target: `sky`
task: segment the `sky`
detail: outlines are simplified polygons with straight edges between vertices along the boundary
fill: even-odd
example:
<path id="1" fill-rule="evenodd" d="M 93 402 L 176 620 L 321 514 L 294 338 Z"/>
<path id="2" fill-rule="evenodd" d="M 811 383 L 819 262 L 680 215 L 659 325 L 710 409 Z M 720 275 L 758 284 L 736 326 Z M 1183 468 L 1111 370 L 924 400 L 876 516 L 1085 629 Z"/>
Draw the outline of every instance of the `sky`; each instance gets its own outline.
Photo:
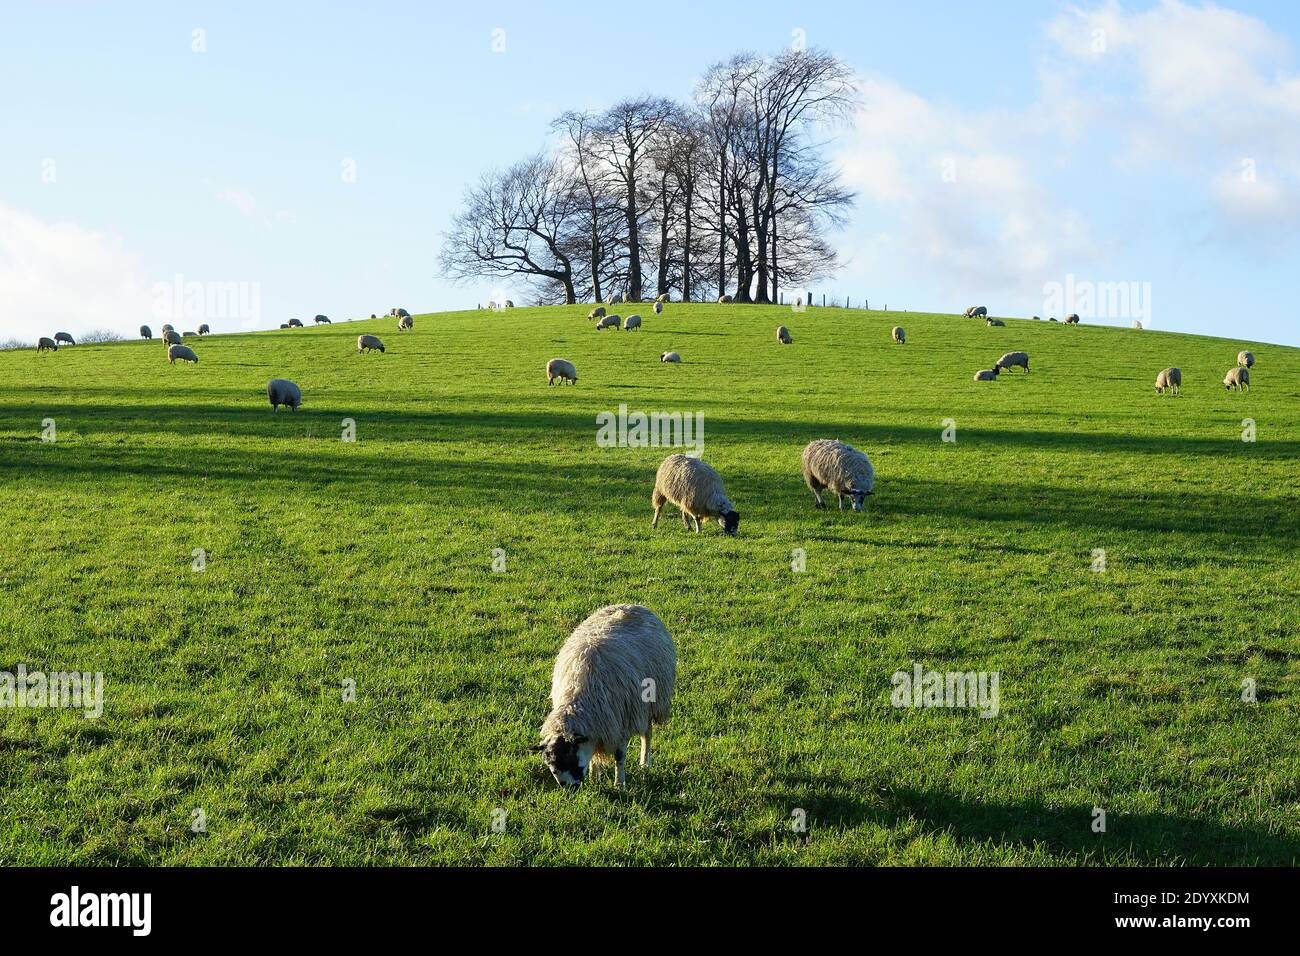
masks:
<path id="1" fill-rule="evenodd" d="M 1081 314 L 1088 321 L 1300 345 L 1294 286 L 1300 267 L 1300 3 L 1003 1 L 992 5 L 919 2 L 660 2 L 653 5 L 541 4 L 0 2 L 0 341 L 102 328 L 133 336 L 140 324 L 209 322 L 215 332 L 274 327 L 292 317 L 364 318 L 397 307 L 419 312 L 472 307 L 495 295 L 528 301 L 519 284 L 452 285 L 436 274 L 441 237 L 468 183 L 547 145 L 554 116 L 649 92 L 686 99 L 706 66 L 743 49 L 770 53 L 799 42 L 837 53 L 859 76 L 860 106 L 851 121 L 825 133 L 827 151 L 858 198 L 847 225 L 835 238 L 841 268 L 810 286 L 814 296 L 919 311 L 957 312 L 980 303 L 997 316 Z"/>

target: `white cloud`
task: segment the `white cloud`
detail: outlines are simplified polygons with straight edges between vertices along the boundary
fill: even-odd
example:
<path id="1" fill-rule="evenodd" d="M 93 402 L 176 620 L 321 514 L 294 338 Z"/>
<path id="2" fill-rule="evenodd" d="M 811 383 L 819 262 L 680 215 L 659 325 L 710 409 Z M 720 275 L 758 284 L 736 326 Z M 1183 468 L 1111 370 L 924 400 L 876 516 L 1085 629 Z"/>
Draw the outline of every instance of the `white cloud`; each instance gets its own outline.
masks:
<path id="1" fill-rule="evenodd" d="M 49 223 L 0 203 L 0 329 L 0 339 L 13 337 L 34 341 L 37 336 L 65 330 L 75 335 L 98 328 L 133 329 L 148 318 L 150 305 L 149 284 L 143 280 L 139 262 L 117 238 L 71 223 Z"/>

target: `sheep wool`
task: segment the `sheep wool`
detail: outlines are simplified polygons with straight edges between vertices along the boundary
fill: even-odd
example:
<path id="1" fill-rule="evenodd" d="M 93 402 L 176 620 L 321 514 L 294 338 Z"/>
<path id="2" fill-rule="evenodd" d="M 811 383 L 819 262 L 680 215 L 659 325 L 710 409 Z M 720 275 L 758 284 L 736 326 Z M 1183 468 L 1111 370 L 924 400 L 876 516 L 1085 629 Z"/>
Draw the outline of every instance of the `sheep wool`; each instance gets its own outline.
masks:
<path id="1" fill-rule="evenodd" d="M 590 311 L 587 317 L 588 321 L 591 321 L 596 319 L 603 318 L 606 314 L 606 308 L 603 306 L 597 306 Z"/>
<path id="2" fill-rule="evenodd" d="M 728 294 L 724 294 L 718 298 L 718 304 L 728 304 L 733 301 L 732 296 Z"/>
<path id="3" fill-rule="evenodd" d="M 626 318 L 623 328 L 626 331 L 641 328 L 642 320 L 639 314 L 633 314 Z"/>
<path id="4" fill-rule="evenodd" d="M 1027 374 L 1029 371 L 1029 358 L 1027 353 L 1022 351 L 1015 351 L 1004 354 L 998 361 L 995 366 L 996 369 L 1001 370 L 1016 366 L 1022 367 Z"/>
<path id="5" fill-rule="evenodd" d="M 989 318 L 985 320 L 988 327 L 1005 327 L 1005 322 L 999 319 Z"/>
<path id="6" fill-rule="evenodd" d="M 37 350 L 38 352 L 47 350 L 54 351 L 58 351 L 58 345 L 54 340 L 48 337 L 43 336 L 38 339 Z"/>
<path id="7" fill-rule="evenodd" d="M 783 325 L 779 325 L 776 330 L 776 337 L 778 342 L 782 344 L 792 344 L 792 339 L 790 333 L 787 327 Z"/>
<path id="8" fill-rule="evenodd" d="M 615 313 L 602 318 L 597 322 L 596 329 L 599 330 L 607 328 L 620 329 L 621 317 Z"/>
<path id="9" fill-rule="evenodd" d="M 670 503 L 680 509 L 683 525 L 690 529 L 690 521 L 694 521 L 694 531 L 699 534 L 701 520 L 716 519 L 727 534 L 735 535 L 741 517 L 727 497 L 721 477 L 716 470 L 702 461 L 682 454 L 674 454 L 665 459 L 657 471 L 652 499 L 654 510 L 652 528 L 656 527 L 664 503 Z"/>
<path id="10" fill-rule="evenodd" d="M 297 384 L 289 380 L 277 378 L 272 380 L 268 383 L 267 392 L 269 401 L 275 411 L 282 405 L 291 408 L 295 413 L 301 402 L 301 390 Z"/>
<path id="11" fill-rule="evenodd" d="M 579 625 L 560 648 L 552 673 L 551 710 L 540 729 L 541 743 L 537 746 L 557 782 L 572 789 L 582 784 L 594 762 L 614 762 L 617 787 L 625 785 L 625 761 L 628 739 L 641 736 L 641 767 L 651 766 L 651 727 L 669 720 L 676 675 L 676 654 L 673 640 L 662 620 L 644 605 L 618 604 L 598 609 Z"/>
<path id="12" fill-rule="evenodd" d="M 193 350 L 187 346 L 176 344 L 169 346 L 167 355 L 170 364 L 175 364 L 176 360 L 198 364 L 199 360 L 197 356 Z"/>
<path id="13" fill-rule="evenodd" d="M 1228 371 L 1224 379 L 1223 383 L 1227 389 L 1241 391 L 1250 389 L 1250 374 L 1247 368 L 1238 366 L 1233 368 Z"/>
<path id="14" fill-rule="evenodd" d="M 661 363 L 681 363 L 682 359 L 678 353 L 674 351 L 661 353 L 660 359 Z"/>
<path id="15" fill-rule="evenodd" d="M 983 306 L 969 307 L 965 313 L 965 317 L 987 317 L 987 308 Z"/>
<path id="16" fill-rule="evenodd" d="M 974 377 L 974 381 L 993 381 L 997 380 L 999 372 L 998 368 L 990 369 L 977 371 Z"/>
<path id="17" fill-rule="evenodd" d="M 905 344 L 905 332 L 903 328 L 899 327 L 894 327 L 891 332 L 892 342 L 899 344 Z"/>
<path id="18" fill-rule="evenodd" d="M 200 325 L 197 330 L 198 335 L 202 336 L 205 335 L 210 334 L 210 326 L 205 323 Z"/>
<path id="19" fill-rule="evenodd" d="M 547 362 L 546 371 L 549 386 L 558 378 L 562 382 L 567 381 L 571 384 L 576 385 L 577 379 L 576 370 L 573 363 L 564 359 L 556 358 Z"/>
<path id="20" fill-rule="evenodd" d="M 653 311 L 657 314 L 662 314 L 664 310 L 664 301 L 656 301 L 653 307 Z"/>
<path id="21" fill-rule="evenodd" d="M 142 325 L 140 328 L 139 333 L 142 339 L 151 340 L 153 336 L 150 327 L 146 325 Z"/>
<path id="22" fill-rule="evenodd" d="M 839 510 L 844 510 L 844 496 L 850 497 L 853 511 L 862 511 L 864 497 L 873 494 L 874 482 L 874 469 L 868 457 L 851 445 L 836 440 L 818 439 L 809 443 L 803 451 L 802 464 L 805 482 L 813 494 L 817 509 L 826 507 L 820 493 L 823 488 L 836 493 L 839 501 Z"/>
<path id="23" fill-rule="evenodd" d="M 397 327 L 399 331 L 413 330 L 413 318 L 408 315 L 399 318 Z"/>
<path id="24" fill-rule="evenodd" d="M 1238 353 L 1237 362 L 1238 366 L 1248 368 L 1252 368 L 1255 363 L 1255 358 L 1252 352 L 1244 350 Z"/>
<path id="25" fill-rule="evenodd" d="M 163 333 L 162 337 L 165 345 L 181 344 L 181 336 L 171 329 L 166 329 Z"/>
<path id="26" fill-rule="evenodd" d="M 1155 383 L 1155 392 L 1163 394 L 1167 389 L 1176 395 L 1180 394 L 1181 382 L 1181 370 L 1176 367 L 1169 367 L 1158 373 Z"/>
<path id="27" fill-rule="evenodd" d="M 357 343 L 358 352 L 374 350 L 384 353 L 385 349 L 384 345 L 380 339 L 373 335 L 365 334 L 358 336 Z"/>

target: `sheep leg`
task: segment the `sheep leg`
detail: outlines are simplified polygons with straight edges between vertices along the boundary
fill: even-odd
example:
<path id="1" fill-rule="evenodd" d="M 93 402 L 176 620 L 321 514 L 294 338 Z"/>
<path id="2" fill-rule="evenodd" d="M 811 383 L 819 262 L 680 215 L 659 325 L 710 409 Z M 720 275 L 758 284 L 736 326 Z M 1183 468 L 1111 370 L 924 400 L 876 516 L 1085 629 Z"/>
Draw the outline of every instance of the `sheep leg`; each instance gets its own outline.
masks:
<path id="1" fill-rule="evenodd" d="M 654 514 L 652 520 L 652 529 L 656 528 L 663 505 L 659 503 L 654 505 Z"/>
<path id="2" fill-rule="evenodd" d="M 844 497 L 842 493 L 837 491 L 838 502 L 840 511 L 844 511 Z"/>
<path id="3" fill-rule="evenodd" d="M 688 516 L 685 510 L 682 510 L 680 513 L 681 520 L 685 528 L 689 531 L 691 527 Z"/>
<path id="4" fill-rule="evenodd" d="M 698 516 L 692 516 L 692 520 L 694 521 L 694 532 L 698 535 L 701 531 L 701 525 L 700 520 Z"/>
<path id="5" fill-rule="evenodd" d="M 648 723 L 645 733 L 641 737 L 641 743 L 640 766 L 648 769 L 651 765 L 651 736 L 652 724 Z"/>
<path id="6" fill-rule="evenodd" d="M 625 748 L 620 748 L 615 752 L 616 770 L 616 786 L 620 788 L 625 787 L 625 760 L 626 752 Z"/>

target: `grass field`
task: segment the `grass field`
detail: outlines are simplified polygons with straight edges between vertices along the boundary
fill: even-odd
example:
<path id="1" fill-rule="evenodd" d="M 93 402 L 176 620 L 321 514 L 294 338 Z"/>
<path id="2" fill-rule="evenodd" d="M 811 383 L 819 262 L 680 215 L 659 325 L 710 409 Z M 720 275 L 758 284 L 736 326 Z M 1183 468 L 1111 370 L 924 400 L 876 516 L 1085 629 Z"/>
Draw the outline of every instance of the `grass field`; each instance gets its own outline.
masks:
<path id="1" fill-rule="evenodd" d="M 673 304 L 638 333 L 593 331 L 584 306 L 416 316 L 414 333 L 397 334 L 390 319 L 208 338 L 195 344 L 202 364 L 169 366 L 157 340 L 0 355 L 0 669 L 103 671 L 104 715 L 52 709 L 0 709 L 0 864 L 1297 864 L 1300 853 L 1300 350 L 1258 344 L 1253 391 L 1228 394 L 1219 383 L 1243 341 L 1009 319 L 1003 330 L 953 316 Z M 605 773 L 576 793 L 561 792 L 529 747 L 547 711 L 550 667 L 563 638 L 597 606 L 643 602 L 664 618 L 679 648 L 678 692 L 651 771 L 630 766 L 624 792 Z M 652 532 L 650 494 L 663 449 L 597 447 L 596 414 L 629 410 L 704 412 L 704 451 L 742 515 L 739 537 L 685 532 L 674 511 Z M 841 438 L 870 453 L 878 479 L 866 513 L 815 511 L 800 474 L 801 447 L 815 437 Z M 922 668 L 999 673 L 1000 712 L 891 707 L 892 674 Z M 975 384 L 970 377 L 1013 348 L 1030 352 L 1032 372 Z M 277 375 L 303 386 L 301 412 L 272 414 L 264 386 Z M 556 355 L 577 363 L 578 387 L 547 387 L 542 368 Z M 1182 397 L 1155 396 L 1151 383 L 1166 364 L 1184 369 Z M 357 355 L 356 335 L 380 333 L 388 353 Z M 794 346 L 774 342 L 776 324 L 790 325 Z M 341 441 L 343 418 L 355 419 L 356 442 Z M 889 343 L 893 324 L 907 327 L 907 346 Z M 1257 422 L 1257 442 L 1241 440 L 1245 418 Z M 680 367 L 657 362 L 671 348 L 684 356 Z"/>

